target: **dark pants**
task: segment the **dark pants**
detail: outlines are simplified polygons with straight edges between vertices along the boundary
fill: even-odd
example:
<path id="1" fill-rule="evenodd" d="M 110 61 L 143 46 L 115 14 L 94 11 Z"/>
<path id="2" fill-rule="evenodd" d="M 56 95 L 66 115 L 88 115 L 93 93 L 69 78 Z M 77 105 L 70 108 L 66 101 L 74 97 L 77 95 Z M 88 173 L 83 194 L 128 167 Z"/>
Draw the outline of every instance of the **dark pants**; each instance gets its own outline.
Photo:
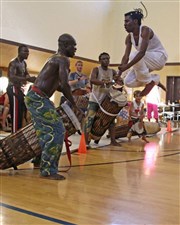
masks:
<path id="1" fill-rule="evenodd" d="M 11 119 L 12 123 L 12 133 L 14 133 L 21 128 L 22 128 L 23 118 L 25 114 L 26 110 L 26 107 L 24 101 L 24 94 L 20 87 L 17 87 L 13 85 L 8 85 L 7 89 L 7 93 L 9 98 L 10 110 Z"/>

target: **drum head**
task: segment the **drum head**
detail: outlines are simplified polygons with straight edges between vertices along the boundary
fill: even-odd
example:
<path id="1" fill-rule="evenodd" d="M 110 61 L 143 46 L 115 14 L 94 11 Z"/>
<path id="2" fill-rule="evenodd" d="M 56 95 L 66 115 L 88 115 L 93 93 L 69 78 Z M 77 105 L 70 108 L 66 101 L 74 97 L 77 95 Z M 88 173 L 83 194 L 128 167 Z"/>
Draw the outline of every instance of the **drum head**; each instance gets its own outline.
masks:
<path id="1" fill-rule="evenodd" d="M 120 106 L 125 106 L 127 102 L 127 96 L 120 91 L 116 89 L 112 88 L 111 88 L 109 92 L 110 98 L 111 96 L 111 101 L 117 102 L 116 103 Z"/>
<path id="2" fill-rule="evenodd" d="M 144 122 L 144 126 L 147 133 L 148 134 L 154 134 L 160 131 L 161 129 L 158 123 L 152 122 Z"/>

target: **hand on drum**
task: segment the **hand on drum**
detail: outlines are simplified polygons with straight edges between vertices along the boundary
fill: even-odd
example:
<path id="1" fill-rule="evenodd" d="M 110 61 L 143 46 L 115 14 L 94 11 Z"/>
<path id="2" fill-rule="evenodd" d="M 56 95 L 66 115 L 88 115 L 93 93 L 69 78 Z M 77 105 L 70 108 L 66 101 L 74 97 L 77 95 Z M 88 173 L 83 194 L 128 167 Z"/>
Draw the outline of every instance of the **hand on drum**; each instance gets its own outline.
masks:
<path id="1" fill-rule="evenodd" d="M 108 88 L 114 84 L 114 82 L 109 80 L 101 80 L 104 82 L 104 86 L 107 88 Z"/>

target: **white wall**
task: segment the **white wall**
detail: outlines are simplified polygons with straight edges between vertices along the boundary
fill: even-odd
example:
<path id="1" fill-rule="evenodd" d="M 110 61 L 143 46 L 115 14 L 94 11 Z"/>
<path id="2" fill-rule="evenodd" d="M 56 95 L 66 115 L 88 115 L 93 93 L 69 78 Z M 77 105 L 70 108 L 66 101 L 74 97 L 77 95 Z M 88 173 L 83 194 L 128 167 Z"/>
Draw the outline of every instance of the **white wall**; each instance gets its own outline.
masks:
<path id="1" fill-rule="evenodd" d="M 77 41 L 77 50 L 76 55 L 87 58 L 97 60 L 100 53 L 105 51 L 111 54 L 111 63 L 119 63 L 124 51 L 124 40 L 127 34 L 124 29 L 124 13 L 138 7 L 142 7 L 138 1 L 64 1 L 32 1 L 28 0 L 22 1 L 9 1 L 3 0 L 1 3 L 1 38 L 13 41 L 53 50 L 57 50 L 57 38 L 63 33 L 69 33 L 73 35 Z M 179 1 L 143 1 L 148 10 L 148 17 L 144 20 L 143 24 L 150 26 L 158 35 L 162 41 L 168 52 L 169 56 L 168 62 L 180 62 L 179 49 L 180 51 L 179 42 L 180 38 L 179 17 L 180 10 L 179 5 Z"/>

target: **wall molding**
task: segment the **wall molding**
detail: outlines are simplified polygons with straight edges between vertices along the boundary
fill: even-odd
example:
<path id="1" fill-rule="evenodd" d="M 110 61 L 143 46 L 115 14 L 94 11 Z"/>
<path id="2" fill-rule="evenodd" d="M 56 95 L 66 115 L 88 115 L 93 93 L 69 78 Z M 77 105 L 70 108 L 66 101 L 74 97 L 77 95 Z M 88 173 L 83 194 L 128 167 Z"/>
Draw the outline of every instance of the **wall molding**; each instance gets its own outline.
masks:
<path id="1" fill-rule="evenodd" d="M 21 44 L 25 44 L 26 45 L 31 49 L 47 53 L 55 54 L 53 53 L 57 52 L 49 49 L 47 49 L 35 46 L 29 45 L 25 43 L 20 43 L 5 39 L 0 38 L 0 43 L 3 43 L 11 45 L 18 46 Z M 98 63 L 98 64 L 100 63 L 96 60 L 94 60 L 78 56 L 74 56 L 73 58 L 80 60 L 94 63 Z M 165 64 L 167 65 L 165 66 L 180 66 L 180 62 L 169 62 Z M 113 67 L 117 67 L 120 65 L 116 63 L 116 64 L 111 63 L 110 66 Z"/>

